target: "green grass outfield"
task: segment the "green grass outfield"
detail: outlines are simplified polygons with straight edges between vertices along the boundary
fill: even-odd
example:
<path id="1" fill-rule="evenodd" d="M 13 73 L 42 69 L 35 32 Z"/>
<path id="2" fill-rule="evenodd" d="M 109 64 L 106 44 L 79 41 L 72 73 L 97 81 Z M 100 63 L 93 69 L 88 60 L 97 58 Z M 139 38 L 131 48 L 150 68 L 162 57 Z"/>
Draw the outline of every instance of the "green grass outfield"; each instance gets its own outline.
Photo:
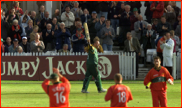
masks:
<path id="1" fill-rule="evenodd" d="M 45 94 L 41 86 L 42 81 L 1 81 L 1 103 L 2 107 L 48 107 L 49 105 L 49 100 L 47 94 Z M 90 84 L 88 91 L 90 92 L 89 94 L 85 94 L 81 93 L 82 83 L 82 81 L 71 81 L 71 89 L 69 101 L 70 101 L 70 106 L 73 107 L 108 107 L 110 106 L 110 102 L 105 102 L 104 99 L 106 93 L 98 93 L 94 82 L 92 80 Z M 133 96 L 133 100 L 128 103 L 129 108 L 130 107 L 152 107 L 152 104 L 151 93 L 149 89 L 145 89 L 145 86 L 143 85 L 143 81 L 123 81 L 123 85 L 124 84 L 130 87 Z M 168 104 L 169 107 L 180 107 L 181 105 L 181 81 L 176 79 L 173 86 L 168 84 L 167 94 Z M 114 84 L 114 81 L 103 81 L 103 87 L 108 89 L 110 86 Z"/>

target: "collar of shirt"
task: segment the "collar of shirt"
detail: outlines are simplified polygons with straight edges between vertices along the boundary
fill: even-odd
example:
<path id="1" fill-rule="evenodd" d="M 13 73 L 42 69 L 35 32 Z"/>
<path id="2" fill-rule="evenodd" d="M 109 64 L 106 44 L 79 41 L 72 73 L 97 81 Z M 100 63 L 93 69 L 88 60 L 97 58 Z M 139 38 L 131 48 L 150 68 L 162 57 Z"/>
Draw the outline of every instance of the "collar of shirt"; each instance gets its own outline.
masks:
<path id="1" fill-rule="evenodd" d="M 129 14 L 130 12 L 131 11 L 127 12 L 125 11 L 126 14 Z"/>
<path id="2" fill-rule="evenodd" d="M 148 30 L 148 32 L 151 32 L 153 30 Z"/>
<path id="3" fill-rule="evenodd" d="M 52 31 L 50 30 L 46 30 L 50 33 Z"/>
<path id="4" fill-rule="evenodd" d="M 133 40 L 132 36 L 130 41 L 132 42 L 132 38 Z"/>

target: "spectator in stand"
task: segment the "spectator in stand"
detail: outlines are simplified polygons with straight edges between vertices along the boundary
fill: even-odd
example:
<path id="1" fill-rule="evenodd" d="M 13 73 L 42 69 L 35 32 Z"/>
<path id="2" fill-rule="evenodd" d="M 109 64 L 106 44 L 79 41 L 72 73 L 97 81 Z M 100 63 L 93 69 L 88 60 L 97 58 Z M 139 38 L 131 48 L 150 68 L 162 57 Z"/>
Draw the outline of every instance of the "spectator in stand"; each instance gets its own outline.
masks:
<path id="1" fill-rule="evenodd" d="M 23 11 L 19 6 L 19 2 L 17 1 L 15 1 L 13 5 L 14 8 L 16 13 L 19 15 L 23 15 Z M 9 10 L 9 15 L 11 12 L 11 10 Z"/>
<path id="2" fill-rule="evenodd" d="M 177 18 L 176 22 L 174 23 L 174 27 L 173 27 L 175 31 L 177 27 L 181 21 L 181 14 L 179 14 L 179 16 Z"/>
<path id="3" fill-rule="evenodd" d="M 175 29 L 173 28 L 174 26 L 174 24 L 176 20 L 176 12 L 175 14 L 173 7 L 172 9 L 171 5 L 168 5 L 167 8 L 167 12 L 165 14 L 166 20 L 169 24 L 170 22 L 171 28 L 171 29 Z"/>
<path id="4" fill-rule="evenodd" d="M 43 4 L 44 7 L 46 2 L 44 1 L 37 1 L 36 3 L 38 7 L 39 10 Z"/>
<path id="5" fill-rule="evenodd" d="M 129 4 L 131 8 L 130 10 L 134 10 L 132 9 L 137 8 L 139 15 L 141 13 L 140 9 L 142 5 L 140 1 L 130 1 Z"/>
<path id="6" fill-rule="evenodd" d="M 19 23 L 21 28 L 22 28 L 22 32 L 21 37 L 22 37 L 26 36 L 26 32 L 25 29 L 28 25 L 28 20 L 29 22 L 30 18 L 28 15 L 28 11 L 24 11 L 26 12 L 21 16 Z"/>
<path id="7" fill-rule="evenodd" d="M 19 54 L 23 52 L 24 52 L 22 47 L 20 46 L 18 46 L 17 51 Z"/>
<path id="8" fill-rule="evenodd" d="M 160 37 L 166 34 L 167 31 L 168 33 L 171 29 L 171 25 L 167 22 L 166 21 L 166 17 L 164 16 L 161 17 L 161 21 L 157 26 L 157 32 L 159 33 L 159 37 Z"/>
<path id="9" fill-rule="evenodd" d="M 73 24 L 70 28 L 71 35 L 75 34 L 74 33 L 73 34 L 74 30 L 76 30 L 77 23 L 82 21 L 81 20 L 80 18 L 75 18 L 74 25 Z"/>
<path id="10" fill-rule="evenodd" d="M 80 28 L 78 28 L 76 34 L 75 33 L 72 37 L 73 49 L 74 54 L 76 52 L 84 52 L 84 46 L 87 42 L 87 41 L 84 35 L 82 34 L 83 30 Z"/>
<path id="11" fill-rule="evenodd" d="M 33 28 L 32 34 L 31 32 L 30 35 L 30 43 L 35 40 L 36 33 L 38 33 L 38 30 L 39 28 L 36 24 Z M 40 38 L 38 39 L 43 40 L 42 37 L 42 33 L 38 34 L 40 35 Z"/>
<path id="12" fill-rule="evenodd" d="M 118 18 L 120 18 L 122 13 L 125 11 L 125 5 L 122 1 L 121 3 L 121 7 L 118 13 L 119 13 L 118 16 Z"/>
<path id="13" fill-rule="evenodd" d="M 166 36 L 165 34 L 164 38 L 166 40 L 162 41 L 158 41 L 160 42 L 160 46 L 162 50 L 163 48 L 163 66 L 167 68 L 167 69 L 170 73 L 172 76 L 172 71 L 173 61 L 172 63 L 173 54 L 174 42 L 170 37 L 170 33 L 168 32 L 166 32 Z"/>
<path id="14" fill-rule="evenodd" d="M 148 28 L 147 27 L 148 23 L 145 21 L 143 19 L 142 15 L 138 15 L 138 21 L 134 23 L 135 37 L 137 37 L 140 43 L 144 42 L 143 41 L 143 38 L 141 38 L 143 34 L 143 31 Z"/>
<path id="15" fill-rule="evenodd" d="M 175 34 L 174 30 L 171 30 L 170 33 L 171 39 L 174 39 L 172 40 L 176 42 L 175 45 L 175 49 L 174 47 L 175 52 L 179 52 L 179 49 L 180 41 L 178 36 L 175 36 Z"/>
<path id="16" fill-rule="evenodd" d="M 13 25 L 11 27 L 10 32 L 11 30 L 10 35 L 12 40 L 16 39 L 14 38 L 18 39 L 19 42 L 21 42 L 21 38 L 22 30 L 21 26 L 18 25 L 18 20 L 16 19 L 14 20 L 13 21 Z"/>
<path id="17" fill-rule="evenodd" d="M 121 13 L 122 15 L 125 11 L 125 3 L 121 2 L 121 10 L 120 8 L 118 16 L 119 22 L 119 26 L 120 28 L 122 24 L 121 17 Z"/>
<path id="18" fill-rule="evenodd" d="M 155 30 L 156 34 L 157 32 L 158 19 L 154 19 L 153 22 L 152 29 Z"/>
<path id="19" fill-rule="evenodd" d="M 162 57 L 163 53 L 162 54 L 163 51 L 160 46 L 160 44 L 161 46 L 160 41 L 163 42 L 165 41 L 165 37 L 164 39 L 165 33 L 164 36 L 158 38 L 160 39 L 157 41 L 157 50 L 156 48 L 157 52 L 157 57 L 158 55 L 161 59 L 161 65 L 163 65 L 163 55 Z"/>
<path id="20" fill-rule="evenodd" d="M 35 18 L 39 20 L 36 22 L 40 23 L 40 21 L 44 18 L 45 14 L 44 16 L 45 12 L 45 8 L 44 5 L 41 5 L 39 9 L 39 13 L 37 13 L 36 17 L 38 18 Z"/>
<path id="21" fill-rule="evenodd" d="M 130 17 L 133 15 L 131 11 L 130 12 L 130 7 L 131 6 L 127 5 L 125 7 L 125 12 L 121 14 L 120 22 L 121 24 L 120 29 L 120 33 L 118 34 L 120 34 L 118 39 L 120 47 L 123 46 L 124 46 L 124 42 L 126 39 L 126 33 L 129 32 L 130 32 L 130 25 L 131 27 Z"/>
<path id="22" fill-rule="evenodd" d="M 100 19 L 100 17 L 101 17 L 99 13 L 100 13 L 100 8 L 99 4 L 100 6 L 100 1 L 93 1 L 91 5 L 91 7 L 93 10 L 94 11 L 98 12 L 97 13 L 97 18 Z M 90 11 L 90 10 L 89 9 L 89 11 Z M 105 16 L 104 15 L 104 17 L 105 17 Z"/>
<path id="23" fill-rule="evenodd" d="M 99 5 L 98 4 L 100 12 L 98 14 L 98 18 L 102 17 L 100 16 L 103 15 L 105 16 L 105 19 L 107 19 L 109 6 L 109 1 L 98 1 Z"/>
<path id="24" fill-rule="evenodd" d="M 150 7 L 150 9 L 153 13 L 152 19 L 153 18 L 154 19 L 159 19 L 163 16 L 164 10 L 164 2 L 162 1 L 153 1 L 153 2 Z"/>
<path id="25" fill-rule="evenodd" d="M 54 44 L 54 40 L 53 42 L 54 38 L 54 31 L 50 28 L 52 28 L 52 25 L 51 24 L 47 24 L 46 26 L 46 30 L 45 28 L 42 32 L 43 41 L 45 46 L 45 52 L 48 51 L 53 51 L 55 47 Z"/>
<path id="26" fill-rule="evenodd" d="M 18 50 L 18 46 L 19 46 L 18 42 L 19 42 L 17 38 L 14 38 L 13 43 L 10 47 L 9 45 L 8 51 L 11 53 L 19 52 L 16 50 Z"/>
<path id="27" fill-rule="evenodd" d="M 61 16 L 61 20 L 65 23 L 65 27 L 69 29 L 70 29 L 70 28 L 73 24 L 73 23 L 75 20 L 74 14 L 71 12 L 70 13 L 70 8 L 68 5 L 65 10 L 65 12 L 63 12 Z"/>
<path id="28" fill-rule="evenodd" d="M 38 25 L 40 22 L 37 24 L 38 19 L 37 21 L 36 16 L 36 12 L 35 11 L 31 11 L 31 16 L 30 17 L 33 22 L 33 26 Z"/>
<path id="29" fill-rule="evenodd" d="M 82 16 L 81 14 L 81 20 L 83 25 L 85 22 L 87 23 L 88 20 L 91 19 L 91 15 L 90 17 L 89 13 L 87 9 L 84 9 L 84 12 Z"/>
<path id="30" fill-rule="evenodd" d="M 180 13 L 181 9 L 180 8 L 176 6 L 176 1 L 171 1 L 171 5 L 174 10 L 174 11 L 176 14 L 177 17 Z M 176 19 L 177 21 L 177 18 Z"/>
<path id="31" fill-rule="evenodd" d="M 175 35 L 179 37 L 180 41 L 180 46 L 179 46 L 181 49 L 181 22 L 180 22 L 175 31 Z"/>
<path id="32" fill-rule="evenodd" d="M 11 12 L 9 15 L 8 19 L 8 23 L 9 23 L 11 27 L 13 24 L 13 20 L 16 20 L 14 19 L 19 20 L 19 16 L 15 13 L 15 8 L 12 8 L 10 12 Z"/>
<path id="33" fill-rule="evenodd" d="M 19 45 L 23 48 L 23 50 L 25 53 L 30 52 L 30 44 L 31 43 L 27 42 L 27 37 L 22 37 L 22 41 Z"/>
<path id="34" fill-rule="evenodd" d="M 1 15 L 1 39 L 2 37 L 4 41 L 6 38 L 7 38 L 9 29 L 9 23 L 7 21 L 9 17 L 8 15 L 6 18 L 3 18 Z M 3 12 L 2 8 L 1 10 L 1 14 Z"/>
<path id="35" fill-rule="evenodd" d="M 87 24 L 88 24 L 89 31 L 90 35 L 90 39 L 91 43 L 93 43 L 93 39 L 96 37 L 97 31 L 95 28 L 95 24 L 100 20 L 97 18 L 97 14 L 96 11 L 93 11 L 92 14 L 92 18 L 88 20 Z"/>
<path id="36" fill-rule="evenodd" d="M 109 9 L 109 14 L 107 15 L 111 17 L 108 19 L 111 19 L 112 29 L 113 27 L 116 34 L 116 30 L 119 25 L 119 16 L 118 18 L 120 7 L 120 3 L 117 3 L 120 1 L 113 1 L 112 4 Z"/>
<path id="37" fill-rule="evenodd" d="M 6 38 L 6 43 L 4 44 L 5 48 L 5 52 L 9 52 L 9 50 L 8 50 L 11 45 L 12 45 L 11 38 L 9 37 Z"/>
<path id="38" fill-rule="evenodd" d="M 51 25 L 52 25 L 52 28 L 50 29 L 55 30 L 57 25 L 58 28 L 58 24 L 57 19 L 56 17 L 53 17 Z"/>
<path id="39" fill-rule="evenodd" d="M 102 46 L 104 51 L 112 51 L 113 43 L 113 38 L 115 37 L 115 33 L 113 28 L 111 27 L 110 26 L 110 22 L 111 24 L 110 20 L 106 20 L 106 27 L 102 28 L 101 33 L 101 38 L 103 39 Z"/>
<path id="40" fill-rule="evenodd" d="M 91 10 L 91 8 L 96 6 L 92 5 L 93 3 L 93 1 L 79 1 L 79 4 L 80 8 L 84 10 L 85 8 L 92 12 L 94 10 Z M 92 7 L 90 7 L 91 5 Z"/>
<path id="41" fill-rule="evenodd" d="M 29 42 L 30 38 L 30 33 L 32 33 L 33 29 L 33 20 L 29 19 L 31 20 L 28 20 L 28 26 L 25 28 L 26 36 Z"/>
<path id="42" fill-rule="evenodd" d="M 95 29 L 97 30 L 97 34 L 96 37 L 97 35 L 100 39 L 100 44 L 102 45 L 101 32 L 102 28 L 104 28 L 106 26 L 105 21 L 105 16 L 103 14 L 100 18 L 100 19 L 95 25 Z"/>
<path id="43" fill-rule="evenodd" d="M 57 18 L 55 16 L 52 20 L 52 28 L 50 28 L 54 31 L 55 31 L 57 27 L 59 30 L 59 24 L 58 26 Z M 53 44 L 54 42 L 54 46 L 56 46 L 56 38 L 54 36 L 53 42 L 54 40 Z"/>
<path id="44" fill-rule="evenodd" d="M 72 49 L 71 48 L 71 44 L 70 40 L 71 34 L 69 30 L 65 28 L 65 26 L 64 22 L 61 22 L 59 25 L 60 29 L 59 30 L 57 26 L 55 32 L 56 43 L 56 47 L 57 51 L 61 50 L 63 48 L 63 44 L 67 44 L 68 46 L 68 50 Z"/>
<path id="45" fill-rule="evenodd" d="M 70 11 L 73 13 L 75 18 L 80 18 L 80 17 L 83 13 L 82 9 L 80 7 L 79 9 L 79 4 L 76 0 L 76 2 L 74 2 L 74 9 L 73 7 Z"/>
<path id="46" fill-rule="evenodd" d="M 78 21 L 76 25 L 76 29 L 75 29 L 71 32 L 74 34 L 76 34 L 77 29 L 80 28 L 82 29 L 82 34 L 85 35 L 84 27 L 82 26 L 82 22 Z"/>
<path id="47" fill-rule="evenodd" d="M 139 9 L 135 8 L 133 10 L 133 15 L 131 15 L 130 19 L 131 25 L 130 29 L 131 29 L 132 36 L 135 36 L 134 25 L 134 23 L 138 21 L 138 17 L 139 15 L 138 10 Z"/>
<path id="48" fill-rule="evenodd" d="M 136 52 L 136 77 L 138 77 L 138 71 L 139 57 L 141 53 L 141 49 L 140 44 L 137 38 L 131 36 L 133 35 L 129 32 L 127 34 L 127 40 L 125 40 L 124 45 L 124 52 Z"/>
<path id="49" fill-rule="evenodd" d="M 31 52 L 43 52 L 43 51 L 45 48 L 43 41 L 38 40 L 40 39 L 40 36 L 37 32 L 35 35 L 35 40 L 31 42 L 30 46 Z"/>
<path id="50" fill-rule="evenodd" d="M 170 5 L 171 5 L 171 1 L 164 1 L 164 14 L 163 14 L 164 16 L 167 11 L 167 6 Z"/>
<path id="51" fill-rule="evenodd" d="M 63 5 L 62 14 L 66 9 L 66 7 L 70 7 L 71 10 L 74 6 L 74 2 L 76 1 L 66 1 L 64 2 L 63 0 Z M 62 19 L 61 18 L 61 20 L 62 20 Z"/>
<path id="52" fill-rule="evenodd" d="M 59 9 L 55 9 L 55 11 L 53 15 L 52 14 L 52 19 L 55 18 L 57 18 L 57 22 L 61 22 L 61 17 L 59 13 L 60 13 Z"/>
<path id="53" fill-rule="evenodd" d="M 60 50 L 58 50 L 58 52 L 69 53 L 68 46 L 68 44 L 64 44 L 62 49 Z"/>
<path id="54" fill-rule="evenodd" d="M 49 18 L 49 12 L 47 10 L 44 15 L 45 15 L 43 19 L 41 21 L 39 25 L 39 27 L 41 30 L 42 31 L 46 29 L 46 25 L 49 24 L 53 23 L 52 22 L 52 20 L 53 19 Z"/>
<path id="55" fill-rule="evenodd" d="M 146 17 L 148 23 L 151 23 L 152 15 L 152 10 L 151 12 L 150 7 L 152 3 L 152 1 L 145 1 L 144 6 L 146 7 L 145 14 L 144 14 Z"/>
<path id="56" fill-rule="evenodd" d="M 145 60 L 146 62 L 146 57 L 147 53 L 146 55 L 147 49 L 155 49 L 155 45 L 156 33 L 153 29 L 152 31 L 152 26 L 153 25 L 149 24 L 147 26 L 147 30 L 146 28 L 143 32 L 142 39 L 143 37 L 143 43 L 142 41 L 143 45 L 143 46 L 145 58 L 144 64 L 146 63 Z"/>

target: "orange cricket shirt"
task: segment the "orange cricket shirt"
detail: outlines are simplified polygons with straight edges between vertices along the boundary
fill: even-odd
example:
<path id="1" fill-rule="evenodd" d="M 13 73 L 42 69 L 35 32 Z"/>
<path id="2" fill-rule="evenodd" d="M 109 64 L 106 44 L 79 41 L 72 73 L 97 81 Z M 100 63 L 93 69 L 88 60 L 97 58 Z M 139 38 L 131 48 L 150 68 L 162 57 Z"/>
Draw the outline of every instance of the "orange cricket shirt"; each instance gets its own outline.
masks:
<path id="1" fill-rule="evenodd" d="M 69 81 L 64 77 L 61 78 L 62 83 L 52 84 L 54 85 L 49 85 L 50 81 L 48 79 L 44 80 L 43 84 L 42 82 L 42 87 L 45 92 L 49 95 L 49 99 L 50 107 L 69 107 L 69 95 L 71 86 Z"/>
<path id="2" fill-rule="evenodd" d="M 117 84 L 115 85 L 114 85 L 109 88 L 105 97 L 105 101 L 111 100 L 111 107 L 127 107 L 127 102 L 130 102 L 128 101 L 133 100 L 133 98 L 129 87 L 122 84 Z"/>
<path id="3" fill-rule="evenodd" d="M 164 90 L 164 92 L 167 88 L 166 82 L 169 78 L 170 79 L 173 81 L 173 77 L 171 76 L 169 72 L 165 67 L 161 66 L 161 68 L 158 72 L 157 70 L 153 68 L 149 71 L 144 80 L 144 84 L 145 86 L 150 82 L 151 82 L 150 89 L 153 90 Z"/>

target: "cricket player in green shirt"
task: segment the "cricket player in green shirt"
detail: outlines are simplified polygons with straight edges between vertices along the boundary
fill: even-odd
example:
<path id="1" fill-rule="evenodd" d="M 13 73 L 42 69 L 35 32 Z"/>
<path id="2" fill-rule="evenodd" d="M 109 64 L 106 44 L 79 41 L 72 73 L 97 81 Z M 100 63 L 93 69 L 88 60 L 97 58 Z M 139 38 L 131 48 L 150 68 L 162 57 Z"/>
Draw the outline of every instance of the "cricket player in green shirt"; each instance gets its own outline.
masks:
<path id="1" fill-rule="evenodd" d="M 90 39 L 88 39 L 88 44 L 89 42 L 87 53 L 88 51 L 87 63 L 86 61 L 87 70 L 85 76 L 84 82 L 83 83 L 83 87 L 81 92 L 84 93 L 90 93 L 87 91 L 89 84 L 89 83 L 92 78 L 92 75 L 95 79 L 95 83 L 97 87 L 99 93 L 104 92 L 108 91 L 107 90 L 102 88 L 101 80 L 101 76 L 97 66 L 98 66 L 98 52 L 100 43 L 99 41 L 99 37 L 98 39 L 94 39 L 94 43 L 92 46 L 90 43 Z"/>

